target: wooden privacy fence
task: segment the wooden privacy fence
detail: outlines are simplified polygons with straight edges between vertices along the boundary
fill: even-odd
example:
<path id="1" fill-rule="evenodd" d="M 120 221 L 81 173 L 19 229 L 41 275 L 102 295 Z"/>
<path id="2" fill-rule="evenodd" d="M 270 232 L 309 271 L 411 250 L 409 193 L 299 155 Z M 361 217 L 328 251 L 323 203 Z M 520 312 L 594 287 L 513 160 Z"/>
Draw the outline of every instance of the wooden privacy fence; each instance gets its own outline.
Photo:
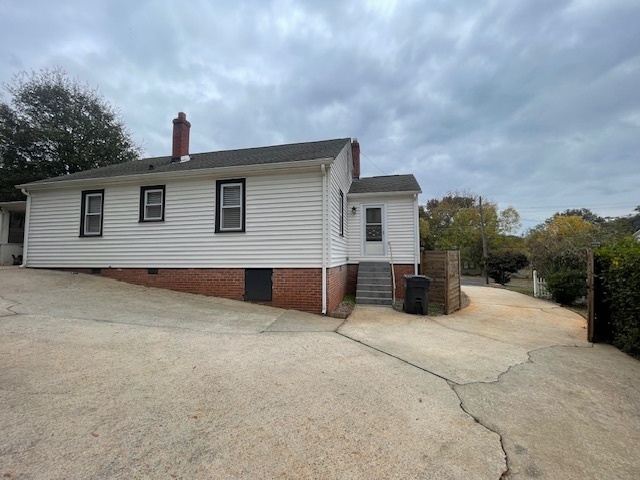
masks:
<path id="1" fill-rule="evenodd" d="M 429 300 L 438 303 L 444 304 L 444 314 L 450 314 L 460 309 L 462 304 L 461 279 L 461 272 L 460 251 L 423 251 L 421 257 L 421 273 L 431 278 L 429 294 Z"/>

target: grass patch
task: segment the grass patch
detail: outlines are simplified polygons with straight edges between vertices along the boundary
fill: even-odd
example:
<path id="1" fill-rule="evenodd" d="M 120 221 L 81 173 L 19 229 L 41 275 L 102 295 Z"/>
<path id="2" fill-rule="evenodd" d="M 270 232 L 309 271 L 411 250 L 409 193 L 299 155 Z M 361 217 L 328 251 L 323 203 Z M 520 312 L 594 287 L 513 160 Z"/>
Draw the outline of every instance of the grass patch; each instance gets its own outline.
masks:
<path id="1" fill-rule="evenodd" d="M 532 286 L 504 285 L 506 286 L 496 285 L 497 288 L 505 289 L 529 296 L 534 297 L 534 291 Z M 586 318 L 587 318 L 588 314 L 588 309 L 586 305 L 562 305 L 562 307 L 566 308 Z M 553 302 L 552 298 L 547 300 Z"/>
<path id="2" fill-rule="evenodd" d="M 342 302 L 348 303 L 355 304 L 355 295 L 351 295 L 347 294 L 348 295 L 345 295 Z"/>
<path id="3" fill-rule="evenodd" d="M 428 307 L 427 316 L 439 316 L 444 315 L 444 305 L 440 303 L 429 302 Z M 397 299 L 393 307 L 397 311 L 404 312 L 404 301 L 401 299 Z"/>
<path id="4" fill-rule="evenodd" d="M 534 295 L 534 291 L 533 286 L 527 286 L 509 285 L 505 285 L 503 286 L 498 286 L 498 288 L 502 288 L 505 289 L 533 297 Z"/>
<path id="5" fill-rule="evenodd" d="M 444 315 L 444 304 L 432 302 L 430 302 L 428 306 L 428 316 L 439 316 Z"/>
<path id="6" fill-rule="evenodd" d="M 588 316 L 588 310 L 587 306 L 581 305 L 562 305 L 563 307 L 568 309 L 577 313 L 585 318 L 589 317 Z"/>

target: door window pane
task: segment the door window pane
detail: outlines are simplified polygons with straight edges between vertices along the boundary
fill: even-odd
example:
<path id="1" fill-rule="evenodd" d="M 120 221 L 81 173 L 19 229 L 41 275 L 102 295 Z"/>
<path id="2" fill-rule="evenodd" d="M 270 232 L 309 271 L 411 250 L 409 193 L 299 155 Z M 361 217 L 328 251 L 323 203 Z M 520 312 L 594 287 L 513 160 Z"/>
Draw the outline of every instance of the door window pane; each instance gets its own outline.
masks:
<path id="1" fill-rule="evenodd" d="M 381 223 L 381 208 L 367 208 L 366 211 L 366 222 L 369 223 Z"/>
<path id="2" fill-rule="evenodd" d="M 371 241 L 375 242 L 382 241 L 382 208 L 366 208 L 366 220 L 365 231 L 366 241 L 371 242 Z"/>
<path id="3" fill-rule="evenodd" d="M 366 228 L 366 241 L 382 241 L 382 227 L 378 225 L 379 226 L 373 225 L 367 225 Z"/>

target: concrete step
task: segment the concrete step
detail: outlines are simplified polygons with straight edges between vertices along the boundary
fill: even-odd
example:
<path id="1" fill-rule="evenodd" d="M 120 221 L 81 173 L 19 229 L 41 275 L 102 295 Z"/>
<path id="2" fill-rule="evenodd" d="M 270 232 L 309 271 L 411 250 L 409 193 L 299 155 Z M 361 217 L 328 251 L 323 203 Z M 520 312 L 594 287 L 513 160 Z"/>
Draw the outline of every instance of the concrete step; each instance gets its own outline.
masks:
<path id="1" fill-rule="evenodd" d="M 360 285 L 374 285 L 383 286 L 389 288 L 391 288 L 391 281 L 390 279 L 378 278 L 366 278 L 362 279 L 358 279 L 357 286 L 359 289 Z"/>
<path id="2" fill-rule="evenodd" d="M 364 305 L 385 306 L 392 306 L 392 295 L 391 291 L 392 285 L 390 264 L 385 262 L 363 262 L 359 264 L 358 272 L 356 298 L 356 304 Z"/>
<path id="3" fill-rule="evenodd" d="M 392 297 L 391 293 L 386 291 L 384 292 L 376 291 L 362 290 L 358 290 L 357 295 L 356 293 L 356 298 L 360 297 L 371 298 L 392 298 Z"/>
<path id="4" fill-rule="evenodd" d="M 386 285 L 384 284 L 362 283 L 358 283 L 357 290 L 358 291 L 371 291 L 390 292 L 391 290 L 391 285 L 389 284 Z"/>
<path id="5" fill-rule="evenodd" d="M 391 273 L 389 272 L 359 272 L 358 274 L 358 278 L 391 278 Z"/>
<path id="6" fill-rule="evenodd" d="M 359 297 L 361 298 L 356 297 L 356 304 L 361 305 L 369 305 L 388 306 L 392 306 L 392 302 L 391 298 L 387 299 L 372 298 L 366 297 Z"/>

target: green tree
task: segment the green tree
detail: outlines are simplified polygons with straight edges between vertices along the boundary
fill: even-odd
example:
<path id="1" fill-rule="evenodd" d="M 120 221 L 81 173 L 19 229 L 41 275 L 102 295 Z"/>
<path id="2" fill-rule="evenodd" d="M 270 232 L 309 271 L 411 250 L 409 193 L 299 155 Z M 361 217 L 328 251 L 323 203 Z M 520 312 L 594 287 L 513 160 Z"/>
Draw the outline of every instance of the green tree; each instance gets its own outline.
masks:
<path id="1" fill-rule="evenodd" d="M 589 209 L 585 208 L 581 208 L 579 209 L 568 209 L 561 213 L 556 213 L 553 218 L 557 215 L 570 216 L 576 216 L 580 217 L 587 222 L 597 226 L 602 226 L 607 220 L 593 212 Z"/>
<path id="2" fill-rule="evenodd" d="M 426 250 L 448 250 L 455 246 L 461 251 L 462 261 L 472 262 L 479 265 L 483 259 L 481 221 L 479 206 L 479 196 L 471 192 L 450 192 L 440 198 L 430 199 L 425 206 L 420 207 L 420 217 L 425 227 L 421 229 L 421 241 Z M 483 200 L 483 213 L 488 246 L 490 251 L 503 248 L 509 241 L 505 239 L 520 228 L 520 219 L 518 213 L 512 206 L 500 211 L 495 203 Z"/>
<path id="3" fill-rule="evenodd" d="M 586 279 L 586 258 L 585 253 L 593 241 L 597 239 L 600 232 L 599 227 L 585 220 L 581 216 L 556 214 L 546 221 L 530 230 L 527 235 L 527 243 L 533 268 L 537 269 L 543 276 L 559 270 L 584 270 Z"/>
<path id="4" fill-rule="evenodd" d="M 487 271 L 489 276 L 503 286 L 511 280 L 511 275 L 517 272 L 529 264 L 527 257 L 522 253 L 515 252 L 515 251 L 507 250 L 490 254 L 488 260 Z"/>
<path id="5" fill-rule="evenodd" d="M 614 345 L 630 355 L 640 358 L 640 242 L 628 237 L 620 241 L 595 250 L 596 261 L 599 265 L 604 304 L 608 312 L 608 317 L 612 331 L 612 340 Z"/>
<path id="6" fill-rule="evenodd" d="M 629 236 L 634 234 L 640 227 L 640 211 L 637 207 L 634 211 L 638 212 L 638 213 L 617 217 L 606 217 L 605 221 L 602 225 L 602 231 L 600 241 L 604 244 L 609 244 L 618 242 Z"/>
<path id="7" fill-rule="evenodd" d="M 24 197 L 13 185 L 81 171 L 136 159 L 142 153 L 142 148 L 134 142 L 119 113 L 98 91 L 72 78 L 61 68 L 19 73 L 14 76 L 11 83 L 2 85 L 11 98 L 9 102 L 0 101 L 0 200 L 16 200 Z"/>

